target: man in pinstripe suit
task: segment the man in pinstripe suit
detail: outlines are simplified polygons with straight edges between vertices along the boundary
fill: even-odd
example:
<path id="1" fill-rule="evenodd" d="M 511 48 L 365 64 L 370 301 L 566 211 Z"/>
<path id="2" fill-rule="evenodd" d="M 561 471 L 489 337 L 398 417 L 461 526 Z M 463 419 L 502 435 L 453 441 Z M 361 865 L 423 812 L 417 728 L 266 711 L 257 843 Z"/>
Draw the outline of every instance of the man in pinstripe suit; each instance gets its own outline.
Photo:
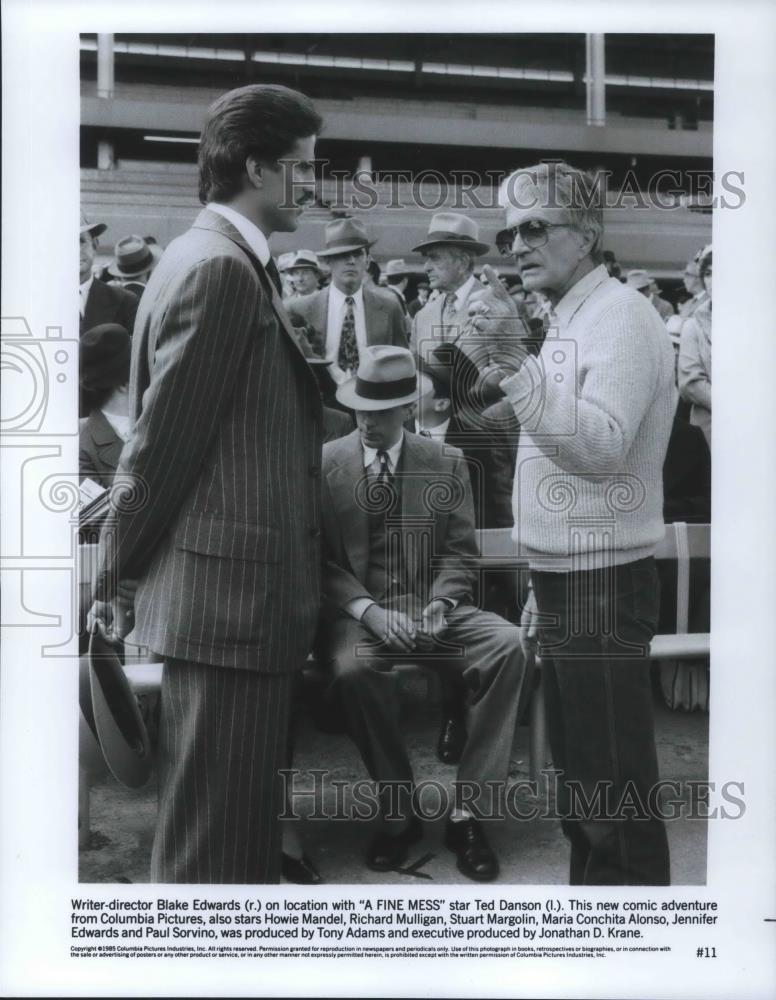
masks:
<path id="1" fill-rule="evenodd" d="M 111 531 L 104 531 L 91 627 L 111 629 L 111 601 L 125 578 L 139 580 L 135 601 L 138 641 L 164 657 L 159 764 L 159 810 L 152 856 L 153 882 L 251 883 L 278 882 L 280 857 L 278 768 L 284 764 L 292 676 L 311 645 L 319 608 L 321 403 L 316 380 L 299 347 L 279 295 L 279 279 L 266 242 L 272 231 L 294 231 L 304 203 L 312 197 L 314 142 L 322 120 L 304 95 L 280 86 L 246 86 L 222 96 L 209 109 L 199 149 L 200 199 L 206 206 L 188 232 L 172 242 L 151 277 L 139 313 L 133 345 L 130 394 L 134 431 L 122 453 L 118 473 L 136 485 L 132 498 L 118 505 Z"/>

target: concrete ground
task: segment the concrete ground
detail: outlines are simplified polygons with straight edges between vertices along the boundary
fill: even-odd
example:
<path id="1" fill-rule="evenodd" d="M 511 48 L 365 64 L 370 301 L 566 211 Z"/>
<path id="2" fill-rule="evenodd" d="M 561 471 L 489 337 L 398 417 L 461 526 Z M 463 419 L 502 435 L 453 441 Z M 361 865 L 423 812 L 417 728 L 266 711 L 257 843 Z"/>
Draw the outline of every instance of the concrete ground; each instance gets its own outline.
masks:
<path id="1" fill-rule="evenodd" d="M 93 781 L 90 797 L 90 842 L 79 854 L 79 875 L 81 882 L 147 882 L 156 804 L 156 784 L 154 776 L 144 789 L 128 791 L 107 774 Z M 371 830 L 368 824 L 351 820 L 308 819 L 301 822 L 306 850 L 328 884 L 381 883 L 428 885 L 422 874 L 441 884 L 469 883 L 456 869 L 454 859 L 443 843 L 444 818 L 426 823 L 424 839 L 412 849 L 407 867 L 421 861 L 415 873 L 373 873 L 360 860 Z M 502 863 L 499 884 L 564 884 L 567 880 L 568 850 L 557 819 L 522 820 L 509 816 L 502 822 L 488 824 L 488 836 Z M 665 780 L 706 780 L 708 748 L 708 714 L 671 711 L 656 701 L 657 742 L 661 777 Z M 440 709 L 417 685 L 424 681 L 403 679 L 403 710 L 408 749 L 418 781 L 433 779 L 445 785 L 455 777 L 455 769 L 436 760 L 435 748 L 440 720 Z M 330 778 L 350 782 L 365 778 L 364 767 L 347 736 L 323 734 L 303 712 L 298 727 L 294 766 L 300 770 L 299 787 L 312 788 L 310 769 L 328 767 Z M 683 818 L 667 823 L 674 885 L 704 884 L 706 876 L 706 822 Z M 528 728 L 517 728 L 511 757 L 510 780 L 528 780 Z M 330 815 L 337 811 L 332 786 L 327 785 L 323 795 L 324 811 Z M 526 789 L 519 794 L 520 812 L 528 812 L 537 803 Z"/>

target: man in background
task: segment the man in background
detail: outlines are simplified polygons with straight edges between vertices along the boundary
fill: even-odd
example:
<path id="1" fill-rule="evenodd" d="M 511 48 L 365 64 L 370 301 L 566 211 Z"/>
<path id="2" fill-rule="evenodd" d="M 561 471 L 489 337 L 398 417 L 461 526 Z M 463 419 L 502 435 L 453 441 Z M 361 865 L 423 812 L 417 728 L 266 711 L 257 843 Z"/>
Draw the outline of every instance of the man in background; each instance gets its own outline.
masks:
<path id="1" fill-rule="evenodd" d="M 404 314 L 395 294 L 365 281 L 372 243 L 362 222 L 352 217 L 329 222 L 325 229 L 325 248 L 317 253 L 331 270 L 331 283 L 325 288 L 308 296 L 298 296 L 288 301 L 288 312 L 303 323 L 310 339 L 313 353 L 330 362 L 328 370 L 333 389 L 349 379 L 358 367 L 360 351 L 366 346 L 381 344 L 406 346 L 407 335 Z M 327 405 L 340 405 L 330 396 L 324 399 Z"/>
<path id="2" fill-rule="evenodd" d="M 413 252 L 420 252 L 425 258 L 425 269 L 432 291 L 438 291 L 438 298 L 428 302 L 412 319 L 411 347 L 418 358 L 426 359 L 439 343 L 455 343 L 461 336 L 468 321 L 468 302 L 473 293 L 484 288 L 473 273 L 475 260 L 489 251 L 490 246 L 479 239 L 479 230 L 475 221 L 460 213 L 440 212 L 432 217 L 426 239 L 413 248 Z"/>
<path id="3" fill-rule="evenodd" d="M 294 295 L 299 296 L 311 295 L 318 291 L 322 273 L 317 256 L 311 251 L 303 249 L 291 255 L 285 267 L 281 269 L 290 279 Z"/>
<path id="4" fill-rule="evenodd" d="M 415 297 L 408 303 L 408 316 L 413 319 L 417 312 L 428 302 L 429 294 L 429 285 L 427 280 L 421 279 L 416 286 Z"/>
<path id="5" fill-rule="evenodd" d="M 147 239 L 133 234 L 118 241 L 114 248 L 114 258 L 106 270 L 113 286 L 117 285 L 133 293 L 140 299 L 153 269 L 161 258 L 162 250 L 156 243 L 148 243 Z"/>
<path id="6" fill-rule="evenodd" d="M 395 259 L 387 262 L 385 267 L 384 274 L 387 283 L 386 287 L 396 295 L 405 316 L 408 316 L 408 307 L 406 299 L 406 291 L 408 286 L 410 271 L 405 263 L 404 259 Z"/>
<path id="7" fill-rule="evenodd" d="M 82 212 L 81 215 L 79 250 L 79 335 L 88 330 L 107 323 L 114 323 L 124 328 L 131 336 L 138 304 L 137 296 L 119 287 L 108 285 L 96 278 L 93 273 L 94 264 L 98 247 L 98 238 L 108 227 L 103 223 L 90 224 Z"/>

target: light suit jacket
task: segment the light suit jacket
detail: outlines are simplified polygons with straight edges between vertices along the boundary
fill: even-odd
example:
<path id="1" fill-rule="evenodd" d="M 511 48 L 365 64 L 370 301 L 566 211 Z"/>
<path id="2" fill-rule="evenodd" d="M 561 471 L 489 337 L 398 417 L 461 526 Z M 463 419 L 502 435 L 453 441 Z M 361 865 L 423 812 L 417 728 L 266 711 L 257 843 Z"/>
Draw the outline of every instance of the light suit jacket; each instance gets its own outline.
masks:
<path id="1" fill-rule="evenodd" d="M 427 302 L 425 306 L 416 313 L 412 320 L 410 343 L 411 350 L 418 356 L 419 347 L 423 348 L 423 357 L 427 356 L 433 348 L 443 342 L 442 333 L 442 315 L 445 295 L 441 294 L 432 301 Z M 468 309 L 470 296 L 486 287 L 476 278 L 464 303 L 460 305 L 450 326 L 454 332 L 445 342 L 455 342 L 463 332 L 469 320 Z"/>

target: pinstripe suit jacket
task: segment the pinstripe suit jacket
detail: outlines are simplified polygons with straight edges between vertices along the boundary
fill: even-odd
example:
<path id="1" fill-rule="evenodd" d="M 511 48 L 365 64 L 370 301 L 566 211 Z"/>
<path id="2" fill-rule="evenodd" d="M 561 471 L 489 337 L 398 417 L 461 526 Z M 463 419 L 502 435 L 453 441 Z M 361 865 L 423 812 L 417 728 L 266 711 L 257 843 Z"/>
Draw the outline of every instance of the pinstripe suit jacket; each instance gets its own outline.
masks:
<path id="1" fill-rule="evenodd" d="M 188 232 L 171 243 L 152 275 L 138 313 L 132 350 L 130 409 L 135 431 L 122 452 L 118 473 L 142 478 L 146 499 L 116 513 L 114 546 L 104 530 L 95 596 L 104 599 L 114 592 L 117 578 L 139 578 L 136 611 L 138 641 L 162 656 L 271 673 L 293 670 L 311 646 L 320 598 L 320 456 L 322 444 L 321 402 L 316 380 L 299 347 L 278 294 L 242 236 L 221 216 L 204 209 Z"/>

